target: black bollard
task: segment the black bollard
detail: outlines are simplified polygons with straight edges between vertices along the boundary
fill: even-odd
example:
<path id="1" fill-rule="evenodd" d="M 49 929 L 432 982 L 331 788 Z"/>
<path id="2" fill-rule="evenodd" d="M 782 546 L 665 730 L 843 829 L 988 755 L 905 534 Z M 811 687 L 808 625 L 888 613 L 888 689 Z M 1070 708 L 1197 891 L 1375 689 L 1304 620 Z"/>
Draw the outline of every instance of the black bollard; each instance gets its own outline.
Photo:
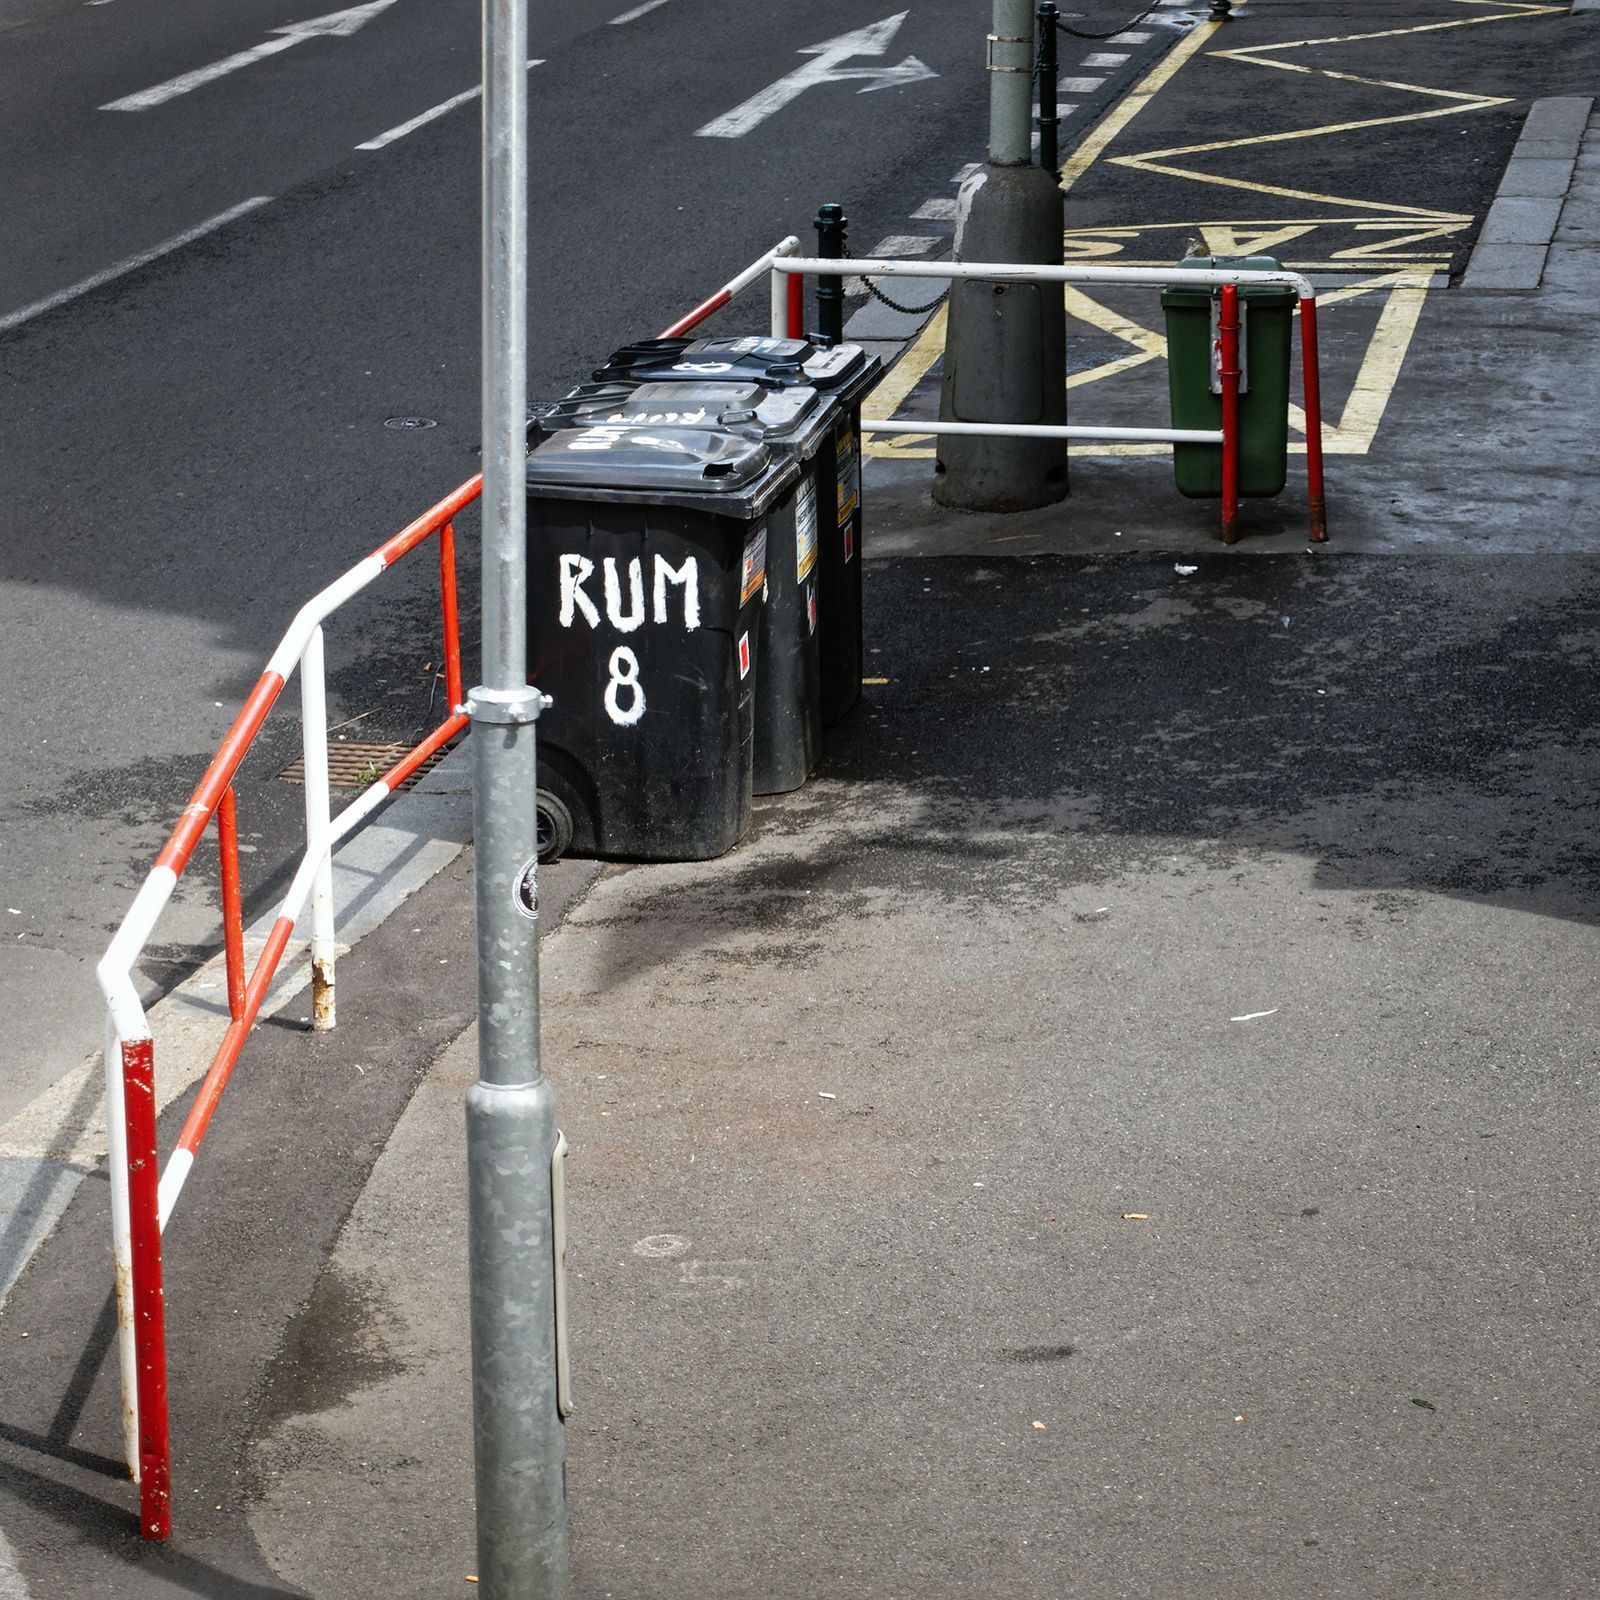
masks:
<path id="1" fill-rule="evenodd" d="M 843 317 L 844 295 L 842 276 L 818 275 L 816 287 L 817 342 L 825 346 L 837 345 L 843 341 Z M 819 209 L 815 222 L 818 239 L 818 257 L 842 260 L 846 254 L 846 238 L 847 222 L 842 206 L 836 203 L 825 203 Z"/>
<path id="2" fill-rule="evenodd" d="M 1038 69 L 1038 111 L 1037 123 L 1040 139 L 1040 166 L 1046 170 L 1055 172 L 1059 166 L 1059 138 L 1058 91 L 1059 59 L 1057 26 L 1059 17 L 1058 6 L 1051 0 L 1041 0 L 1037 13 L 1039 36 Z"/>

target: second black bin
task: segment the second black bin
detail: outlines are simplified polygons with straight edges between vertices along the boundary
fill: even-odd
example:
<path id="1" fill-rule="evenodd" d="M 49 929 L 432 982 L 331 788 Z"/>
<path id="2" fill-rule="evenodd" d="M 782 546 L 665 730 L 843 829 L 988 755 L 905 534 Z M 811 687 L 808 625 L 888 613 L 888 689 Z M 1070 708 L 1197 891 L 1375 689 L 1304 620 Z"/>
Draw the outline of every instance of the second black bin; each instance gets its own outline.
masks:
<path id="1" fill-rule="evenodd" d="M 694 860 L 719 856 L 740 840 L 750 822 L 754 729 L 753 697 L 769 518 L 793 518 L 800 475 L 796 461 L 751 439 L 705 429 L 614 427 L 558 430 L 533 448 L 527 462 L 530 680 L 554 701 L 538 722 L 542 854 L 549 858 L 567 851 L 609 859 Z"/>
<path id="2" fill-rule="evenodd" d="M 812 389 L 819 391 L 825 410 L 825 427 L 803 430 L 802 464 L 814 483 L 819 524 L 816 563 L 821 720 L 825 727 L 838 723 L 860 699 L 863 658 L 862 525 L 859 425 L 861 400 L 881 373 L 881 362 L 859 346 L 848 344 L 825 348 L 807 341 L 754 336 L 705 340 L 653 339 L 622 347 L 594 375 L 601 382 L 700 384 L 709 382 L 754 384 L 768 390 Z M 771 442 L 784 449 L 786 440 L 772 435 Z"/>

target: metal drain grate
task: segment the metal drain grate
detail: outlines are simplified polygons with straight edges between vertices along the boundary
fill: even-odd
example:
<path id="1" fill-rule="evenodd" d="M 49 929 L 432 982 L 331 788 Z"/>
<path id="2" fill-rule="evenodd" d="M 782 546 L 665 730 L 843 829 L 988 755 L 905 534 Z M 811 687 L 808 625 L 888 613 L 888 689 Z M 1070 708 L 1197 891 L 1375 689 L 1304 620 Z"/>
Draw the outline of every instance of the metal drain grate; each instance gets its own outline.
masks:
<path id="1" fill-rule="evenodd" d="M 410 753 L 414 746 L 404 743 L 345 741 L 330 742 L 328 754 L 330 786 L 336 789 L 359 790 L 367 787 Z M 413 774 L 397 787 L 398 791 L 408 790 L 443 759 L 446 751 L 441 749 L 428 757 Z M 280 781 L 304 784 L 303 756 L 298 758 L 278 775 Z"/>

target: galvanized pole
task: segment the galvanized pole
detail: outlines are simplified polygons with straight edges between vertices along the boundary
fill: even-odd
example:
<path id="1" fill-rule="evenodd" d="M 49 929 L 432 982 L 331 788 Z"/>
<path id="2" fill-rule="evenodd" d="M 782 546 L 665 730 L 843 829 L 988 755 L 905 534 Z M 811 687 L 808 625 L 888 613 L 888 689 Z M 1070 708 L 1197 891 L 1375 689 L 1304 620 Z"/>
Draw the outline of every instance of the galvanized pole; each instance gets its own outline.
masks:
<path id="1" fill-rule="evenodd" d="M 992 31 L 987 41 L 990 94 L 989 161 L 966 178 L 958 194 L 954 255 L 958 261 L 1061 265 L 1064 202 L 1057 171 L 1033 166 L 1031 145 L 1035 44 L 1034 0 L 992 0 Z M 1054 426 L 1066 423 L 1065 305 L 1063 297 L 1040 286 L 956 280 L 949 296 L 939 419 L 948 422 L 1002 422 Z M 1008 513 L 1059 501 L 1068 491 L 1068 446 L 1063 439 L 940 435 L 932 496 L 941 505 L 968 510 Z"/>
<path id="2" fill-rule="evenodd" d="M 990 161 L 996 165 L 1021 166 L 1031 161 L 1031 107 L 1035 52 L 1033 0 L 993 0 L 993 32 L 990 37 Z"/>
<path id="3" fill-rule="evenodd" d="M 552 1162 L 557 1140 L 555 1097 L 540 1073 L 539 1036 L 535 728 L 543 697 L 527 683 L 525 441 L 527 349 L 528 0 L 483 0 L 483 389 L 482 686 L 471 690 L 479 1004 L 479 1081 L 468 1094 L 469 1253 L 479 1593 L 487 1600 L 562 1600 L 568 1587 L 563 1426 L 558 1405 Z"/>

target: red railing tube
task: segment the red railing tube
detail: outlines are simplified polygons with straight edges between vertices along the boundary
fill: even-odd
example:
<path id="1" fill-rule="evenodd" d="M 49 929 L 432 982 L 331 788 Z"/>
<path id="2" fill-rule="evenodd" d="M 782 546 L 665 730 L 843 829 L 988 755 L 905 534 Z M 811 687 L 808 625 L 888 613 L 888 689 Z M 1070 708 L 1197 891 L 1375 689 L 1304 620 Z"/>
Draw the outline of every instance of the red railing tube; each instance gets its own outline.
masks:
<path id="1" fill-rule="evenodd" d="M 237 820 L 236 791 L 231 784 L 222 794 L 216 812 L 219 852 L 219 869 L 227 983 L 230 1017 L 236 1021 L 243 1015 L 246 990 Z"/>
<path id="2" fill-rule="evenodd" d="M 463 712 L 449 718 L 382 777 L 381 781 L 391 790 L 396 790 L 403 783 L 438 750 L 469 725 L 470 717 Z"/>
<path id="3" fill-rule="evenodd" d="M 668 326 L 656 336 L 660 339 L 679 337 L 731 302 L 732 294 L 725 287 L 703 301 L 684 316 Z"/>
<path id="4" fill-rule="evenodd" d="M 222 741 L 168 841 L 156 859 L 155 866 L 168 868 L 180 876 L 218 805 L 224 790 L 229 787 L 253 740 L 284 686 L 284 679 L 274 671 L 263 673 Z"/>
<path id="5" fill-rule="evenodd" d="M 295 924 L 289 917 L 280 917 L 274 924 L 248 984 L 243 1012 L 229 1027 L 179 1135 L 178 1145 L 192 1154 L 198 1149 L 282 957 Z"/>
<path id="6" fill-rule="evenodd" d="M 469 504 L 478 498 L 482 489 L 482 474 L 477 474 L 372 552 L 385 567 L 389 566 L 449 521 Z"/>
<path id="7" fill-rule="evenodd" d="M 171 1537 L 171 1478 L 162 1261 L 158 1205 L 159 1169 L 152 1040 L 145 1039 L 122 1044 L 122 1066 L 126 1113 L 137 1402 L 141 1533 L 146 1540 L 165 1541 Z"/>
<path id="8" fill-rule="evenodd" d="M 1300 300 L 1301 339 L 1303 366 L 1304 405 L 1306 420 L 1307 477 L 1310 539 L 1316 543 L 1327 540 L 1325 496 L 1323 468 L 1322 418 L 1316 300 L 1308 297 Z"/>
<path id="9" fill-rule="evenodd" d="M 1239 493 L 1239 382 L 1240 376 L 1238 287 L 1232 283 L 1220 286 L 1218 323 L 1222 424 L 1221 500 L 1222 540 L 1232 544 L 1237 536 Z"/>
<path id="10" fill-rule="evenodd" d="M 439 562 L 445 670 L 449 711 L 453 714 L 465 699 L 460 653 L 457 581 L 453 524 L 447 521 L 439 532 Z"/>
<path id="11" fill-rule="evenodd" d="M 787 336 L 792 339 L 800 339 L 804 337 L 804 303 L 805 287 L 803 277 L 798 274 L 787 274 Z"/>

